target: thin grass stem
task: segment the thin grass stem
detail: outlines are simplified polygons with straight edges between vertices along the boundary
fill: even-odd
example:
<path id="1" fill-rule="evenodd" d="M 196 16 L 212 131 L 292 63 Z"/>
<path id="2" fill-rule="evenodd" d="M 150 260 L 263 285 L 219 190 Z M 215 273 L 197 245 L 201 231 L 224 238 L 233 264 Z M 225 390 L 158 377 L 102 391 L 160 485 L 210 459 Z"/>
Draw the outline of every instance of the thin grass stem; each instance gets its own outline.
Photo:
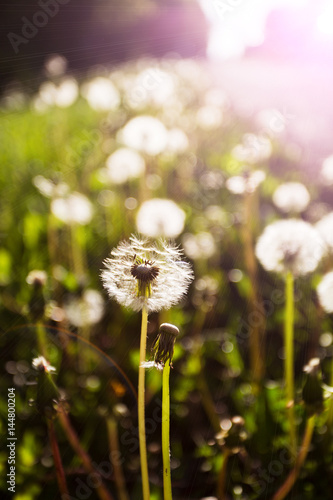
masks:
<path id="1" fill-rule="evenodd" d="M 228 462 L 230 454 L 230 450 L 226 449 L 223 454 L 223 460 L 222 465 L 218 478 L 217 490 L 217 494 L 218 500 L 225 500 L 226 496 L 226 490 L 227 470 Z"/>
<path id="2" fill-rule="evenodd" d="M 110 454 L 112 457 L 115 452 L 116 457 L 120 456 L 117 422 L 113 416 L 109 415 L 106 420 L 107 426 L 109 446 Z M 119 500 L 130 500 L 126 489 L 126 485 L 122 467 L 118 459 L 116 458 L 116 460 L 112 460 L 112 463 L 117 491 Z"/>
<path id="3" fill-rule="evenodd" d="M 68 495 L 68 489 L 66 481 L 66 478 L 62 462 L 56 435 L 55 433 L 54 424 L 53 420 L 47 418 L 48 434 L 54 460 L 54 463 L 56 471 L 56 475 L 60 493 L 61 493 L 61 496 Z"/>

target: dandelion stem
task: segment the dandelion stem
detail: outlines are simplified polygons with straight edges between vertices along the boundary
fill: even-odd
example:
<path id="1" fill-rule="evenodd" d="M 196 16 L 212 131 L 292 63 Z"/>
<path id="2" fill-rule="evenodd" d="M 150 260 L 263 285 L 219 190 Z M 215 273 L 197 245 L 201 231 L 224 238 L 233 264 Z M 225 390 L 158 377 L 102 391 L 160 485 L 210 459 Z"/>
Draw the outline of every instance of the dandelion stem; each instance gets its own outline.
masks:
<path id="1" fill-rule="evenodd" d="M 101 479 L 98 470 L 95 468 L 89 455 L 84 449 L 81 444 L 78 436 L 73 428 L 67 415 L 64 411 L 59 411 L 58 416 L 61 425 L 66 435 L 71 446 L 76 453 L 80 458 L 87 473 L 97 475 L 99 476 L 100 481 L 96 488 L 100 500 L 114 500 L 111 494 L 107 489 Z"/>
<path id="2" fill-rule="evenodd" d="M 287 402 L 287 412 L 289 423 L 289 435 L 292 455 L 296 455 L 296 436 L 294 416 L 294 281 L 292 273 L 289 271 L 286 276 L 285 291 L 286 297 L 284 338 L 285 348 L 285 378 Z"/>
<path id="3" fill-rule="evenodd" d="M 230 454 L 230 452 L 227 448 L 224 452 L 223 457 L 223 461 L 221 469 L 218 477 L 217 494 L 218 500 L 225 500 L 226 496 L 225 487 L 226 489 L 226 477 L 228 461 Z"/>
<path id="4" fill-rule="evenodd" d="M 255 193 L 245 193 L 244 206 L 245 217 L 242 234 L 244 245 L 244 255 L 247 271 L 251 282 L 250 301 L 250 312 L 255 314 L 260 313 L 260 320 L 259 325 L 256 321 L 251 327 L 249 341 L 251 371 L 254 381 L 257 385 L 258 390 L 264 376 L 264 365 L 263 360 L 265 359 L 264 348 L 265 316 L 261 297 L 258 289 L 257 268 L 257 262 L 255 257 L 253 237 L 254 228 L 254 224 L 257 219 L 254 215 L 259 212 L 256 202 Z"/>
<path id="5" fill-rule="evenodd" d="M 118 458 L 120 454 L 119 447 L 119 443 L 117 423 L 116 419 L 113 416 L 109 415 L 106 420 L 107 424 L 108 438 L 109 442 L 110 458 L 115 452 L 116 456 L 115 460 L 112 460 L 112 463 L 114 474 L 119 500 L 129 500 L 129 497 L 126 488 L 125 480 L 122 468 L 121 463 Z"/>
<path id="6" fill-rule="evenodd" d="M 40 354 L 46 358 L 47 358 L 46 338 L 46 334 L 44 326 L 39 322 L 38 321 L 36 326 L 37 336 L 37 343 Z"/>
<path id="7" fill-rule="evenodd" d="M 141 330 L 140 351 L 139 372 L 138 395 L 138 415 L 139 433 L 140 453 L 140 457 L 142 481 L 143 499 L 146 500 L 150 500 L 150 493 L 148 473 L 147 453 L 146 444 L 145 417 L 145 369 L 144 365 L 146 357 L 147 328 L 148 318 L 148 312 L 145 305 L 142 309 L 142 317 Z"/>
<path id="8" fill-rule="evenodd" d="M 171 472 L 170 463 L 170 398 L 169 385 L 170 367 L 170 363 L 168 359 L 164 365 L 163 372 L 162 399 L 162 444 L 163 466 L 163 478 L 164 500 L 172 500 Z"/>
<path id="9" fill-rule="evenodd" d="M 331 434 L 332 436 L 333 430 L 333 395 L 330 396 L 330 401 L 328 413 L 328 418 L 327 422 L 328 426 L 328 430 Z M 333 387 L 333 356 L 331 362 L 331 366 L 330 383 L 331 387 Z"/>
<path id="10" fill-rule="evenodd" d="M 61 496 L 68 495 L 68 490 L 67 486 L 65 473 L 63 467 L 60 453 L 56 436 L 54 428 L 54 424 L 52 419 L 47 418 L 48 433 L 55 465 L 56 473 L 59 489 Z"/>
<path id="11" fill-rule="evenodd" d="M 302 444 L 299 452 L 297 456 L 294 468 L 291 471 L 286 480 L 274 496 L 272 500 L 281 500 L 285 498 L 292 488 L 296 481 L 302 466 L 306 458 L 308 452 L 312 437 L 315 421 L 315 415 L 308 418 L 304 435 Z"/>

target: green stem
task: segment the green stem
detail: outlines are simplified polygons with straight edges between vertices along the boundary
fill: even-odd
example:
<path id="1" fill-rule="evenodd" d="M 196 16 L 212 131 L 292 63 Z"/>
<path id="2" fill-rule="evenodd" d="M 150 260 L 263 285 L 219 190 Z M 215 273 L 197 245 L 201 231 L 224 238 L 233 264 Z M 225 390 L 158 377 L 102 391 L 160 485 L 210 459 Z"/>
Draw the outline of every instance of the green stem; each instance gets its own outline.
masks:
<path id="1" fill-rule="evenodd" d="M 291 490 L 297 479 L 302 466 L 306 458 L 311 441 L 315 422 L 315 415 L 308 418 L 301 448 L 297 456 L 294 468 L 291 471 L 286 480 L 274 496 L 272 500 L 283 500 L 286 496 Z"/>
<path id="2" fill-rule="evenodd" d="M 172 500 L 171 472 L 170 465 L 170 398 L 169 387 L 170 365 L 169 360 L 167 360 L 164 366 L 163 371 L 162 400 L 162 444 L 163 466 L 163 478 L 164 500 Z"/>
<path id="3" fill-rule="evenodd" d="M 294 414 L 294 281 L 292 273 L 288 271 L 286 278 L 286 286 L 285 290 L 286 296 L 285 323 L 284 336 L 285 348 L 285 378 L 287 402 L 287 412 L 289 423 L 289 430 L 290 442 L 292 454 L 296 455 L 296 446 L 297 448 Z"/>
<path id="4" fill-rule="evenodd" d="M 328 430 L 331 434 L 332 436 L 333 432 L 333 396 L 331 393 L 330 398 L 330 400 L 328 414 L 328 418 L 327 422 L 328 426 Z M 331 387 L 333 387 L 333 357 L 332 355 L 331 365 L 330 384 Z"/>
<path id="5" fill-rule="evenodd" d="M 226 486 L 226 477 L 228 461 L 230 454 L 230 450 L 226 449 L 223 455 L 223 461 L 221 469 L 218 477 L 217 494 L 218 500 L 225 500 L 226 494 L 225 488 Z"/>
<path id="6" fill-rule="evenodd" d="M 140 457 L 142 481 L 143 499 L 146 500 L 150 500 L 150 493 L 148 471 L 145 423 L 145 369 L 144 365 L 146 357 L 147 328 L 148 318 L 148 312 L 145 305 L 142 310 L 141 336 L 140 347 L 139 375 L 138 392 L 138 415 L 139 433 Z"/>
<path id="7" fill-rule="evenodd" d="M 46 358 L 47 359 L 46 337 L 46 334 L 44 326 L 39 322 L 36 324 L 37 338 L 37 343 L 40 354 Z"/>

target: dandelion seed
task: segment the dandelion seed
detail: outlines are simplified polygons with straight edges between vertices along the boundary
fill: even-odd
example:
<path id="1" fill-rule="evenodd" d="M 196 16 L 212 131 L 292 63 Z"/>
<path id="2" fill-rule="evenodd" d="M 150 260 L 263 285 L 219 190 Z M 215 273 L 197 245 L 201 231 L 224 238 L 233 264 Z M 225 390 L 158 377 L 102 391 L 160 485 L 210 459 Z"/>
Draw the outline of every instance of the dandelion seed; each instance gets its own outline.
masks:
<path id="1" fill-rule="evenodd" d="M 92 206 L 91 202 L 83 195 L 79 193 L 75 192 L 65 197 L 57 198 L 53 199 L 51 203 L 51 211 L 58 219 L 67 224 L 75 224 L 86 225 L 91 221 L 93 213 Z"/>
<path id="2" fill-rule="evenodd" d="M 151 116 L 142 115 L 131 119 L 119 132 L 117 136 L 118 140 L 129 147 L 153 156 L 162 152 L 166 147 L 168 139 L 168 131 L 160 120 Z"/>
<path id="3" fill-rule="evenodd" d="M 147 201 L 142 204 L 137 214 L 136 225 L 139 232 L 150 237 L 161 237 L 176 238 L 184 229 L 185 217 L 185 213 L 176 203 L 171 200 L 155 198 Z"/>
<path id="4" fill-rule="evenodd" d="M 122 242 L 111 253 L 111 257 L 105 260 L 106 269 L 102 273 L 102 280 L 110 296 L 123 305 L 137 311 L 141 310 L 145 305 L 149 312 L 158 311 L 162 309 L 167 309 L 181 300 L 193 279 L 193 275 L 190 265 L 182 260 L 183 255 L 178 247 L 168 244 L 162 240 L 154 245 L 147 240 L 142 240 L 132 236 L 129 242 Z M 148 296 L 145 294 L 148 289 Z"/>
<path id="5" fill-rule="evenodd" d="M 324 310 L 328 313 L 333 313 L 333 271 L 324 275 L 317 288 L 317 293 L 319 300 L 320 304 Z"/>
<path id="6" fill-rule="evenodd" d="M 308 274 L 316 269 L 324 253 L 324 244 L 317 230 L 308 223 L 301 220 L 293 219 L 274 222 L 266 227 L 259 239 L 256 246 L 256 255 L 264 268 L 268 271 L 287 273 L 289 270 L 295 277 Z"/>
<path id="7" fill-rule="evenodd" d="M 140 177 L 145 172 L 145 162 L 143 158 L 139 153 L 128 148 L 120 148 L 109 156 L 106 162 L 107 170 L 107 175 L 111 182 L 118 184 L 122 184 L 131 179 Z"/>
<path id="8" fill-rule="evenodd" d="M 304 185 L 300 183 L 296 182 L 288 182 L 280 185 L 275 191 L 273 195 L 273 201 L 274 205 L 284 212 L 293 212 L 298 213 L 303 211 L 308 205 L 310 201 L 310 196 L 308 191 Z"/>

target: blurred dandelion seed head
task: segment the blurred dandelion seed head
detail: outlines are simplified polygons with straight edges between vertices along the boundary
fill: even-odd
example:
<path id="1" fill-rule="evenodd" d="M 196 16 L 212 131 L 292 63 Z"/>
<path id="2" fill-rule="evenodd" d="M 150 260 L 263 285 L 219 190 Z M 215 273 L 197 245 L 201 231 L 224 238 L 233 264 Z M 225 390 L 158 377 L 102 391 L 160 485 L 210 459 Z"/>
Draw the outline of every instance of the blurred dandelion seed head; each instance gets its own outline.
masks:
<path id="1" fill-rule="evenodd" d="M 210 233 L 206 232 L 201 232 L 197 234 L 193 234 L 187 233 L 183 235 L 182 242 L 186 255 L 192 259 L 196 260 L 199 259 L 207 259 L 211 257 L 215 254 L 216 250 L 216 245 L 213 237 Z"/>
<path id="2" fill-rule="evenodd" d="M 41 270 L 34 270 L 30 271 L 26 278 L 26 282 L 30 285 L 40 287 L 45 286 L 45 285 L 47 281 L 47 274 L 45 271 Z"/>
<path id="3" fill-rule="evenodd" d="M 110 181 L 116 184 L 122 184 L 131 179 L 140 177 L 145 172 L 145 162 L 143 157 L 139 153 L 128 148 L 119 148 L 107 158 L 106 164 L 107 170 L 107 176 Z"/>
<path id="4" fill-rule="evenodd" d="M 183 256 L 182 251 L 177 247 L 161 239 L 153 245 L 150 241 L 131 236 L 130 240 L 121 242 L 111 253 L 111 257 L 105 260 L 105 267 L 101 275 L 104 286 L 111 297 L 121 304 L 139 312 L 144 306 L 151 312 L 167 309 L 179 302 L 186 292 L 193 278 L 193 273 L 190 265 L 182 260 Z M 142 293 L 140 282 L 145 289 L 149 282 L 149 297 Z"/>
<path id="5" fill-rule="evenodd" d="M 75 192 L 65 197 L 54 198 L 51 203 L 51 211 L 53 215 L 66 224 L 77 224 L 84 225 L 88 224 L 91 220 L 93 215 L 93 210 L 92 205 L 88 198 L 80 193 Z"/>
<path id="6" fill-rule="evenodd" d="M 330 212 L 327 214 L 318 221 L 315 226 L 318 231 L 324 242 L 326 247 L 326 251 L 332 253 L 333 251 L 333 212 Z"/>
<path id="7" fill-rule="evenodd" d="M 333 271 L 332 271 L 324 275 L 317 288 L 317 293 L 320 304 L 324 310 L 328 313 L 333 313 Z"/>
<path id="8" fill-rule="evenodd" d="M 329 186 L 333 185 L 333 154 L 325 159 L 322 165 L 320 175 L 321 173 L 321 179 L 323 184 Z"/>
<path id="9" fill-rule="evenodd" d="M 284 212 L 287 213 L 291 212 L 298 213 L 302 212 L 308 205 L 310 201 L 310 196 L 308 191 L 304 185 L 298 182 L 288 182 L 280 185 L 275 191 L 273 195 L 273 202 L 275 206 Z"/>
<path id="10" fill-rule="evenodd" d="M 73 298 L 64 304 L 64 309 L 66 317 L 71 324 L 77 327 L 96 324 L 101 320 L 104 312 L 104 301 L 102 295 L 97 291 L 92 289 L 88 289 L 83 292 L 82 297 L 78 298 Z"/>
<path id="11" fill-rule="evenodd" d="M 81 92 L 84 98 L 87 100 L 90 107 L 96 111 L 103 111 L 114 110 L 119 106 L 120 102 L 120 96 L 118 91 L 114 84 L 107 78 L 99 76 L 88 82 L 83 85 L 81 89 Z"/>
<path id="12" fill-rule="evenodd" d="M 226 182 L 226 186 L 229 191 L 235 194 L 253 193 L 265 179 L 266 175 L 264 171 L 260 170 L 256 170 L 249 173 L 245 171 L 243 175 L 230 177 Z"/>
<path id="13" fill-rule="evenodd" d="M 128 147 L 145 153 L 152 156 L 158 155 L 160 153 L 165 149 L 168 142 L 168 132 L 163 123 L 159 119 L 146 115 L 142 115 L 131 119 L 117 134 L 117 139 Z"/>
<path id="14" fill-rule="evenodd" d="M 153 237 L 160 237 L 175 238 L 183 231 L 185 220 L 185 213 L 173 200 L 155 198 L 144 202 L 139 209 L 136 220 L 136 224 L 138 231 L 146 236 Z"/>
<path id="15" fill-rule="evenodd" d="M 256 255 L 263 267 L 268 271 L 280 273 L 284 273 L 291 271 L 295 277 L 305 275 L 315 270 L 324 254 L 324 244 L 317 230 L 308 223 L 301 220 L 292 219 L 275 222 L 266 227 L 264 231 L 258 240 L 256 247 Z"/>

